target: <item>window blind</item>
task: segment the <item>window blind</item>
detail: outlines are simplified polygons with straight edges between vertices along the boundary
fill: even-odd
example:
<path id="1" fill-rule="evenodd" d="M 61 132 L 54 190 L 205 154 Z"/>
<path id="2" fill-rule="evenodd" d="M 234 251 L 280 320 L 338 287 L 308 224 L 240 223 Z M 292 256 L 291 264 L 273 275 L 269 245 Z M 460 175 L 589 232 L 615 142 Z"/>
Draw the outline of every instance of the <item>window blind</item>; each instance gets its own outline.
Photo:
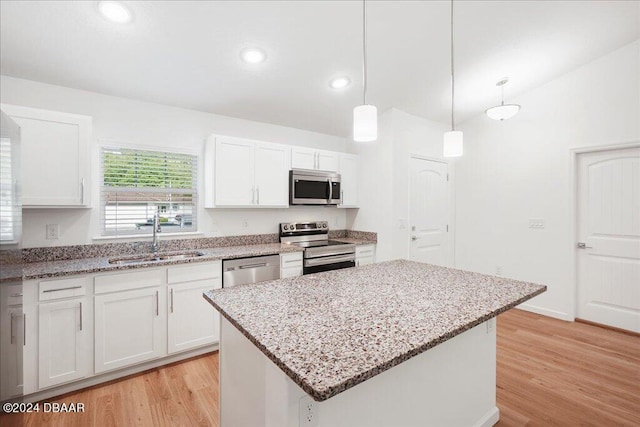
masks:
<path id="1" fill-rule="evenodd" d="M 8 138 L 0 138 L 0 242 L 5 243 L 15 243 L 17 237 L 16 227 L 20 226 L 20 215 L 18 211 L 20 207 L 15 195 L 14 165 L 12 164 L 11 147 L 11 140 Z"/>
<path id="2" fill-rule="evenodd" d="M 126 235 L 152 233 L 152 223 L 154 214 L 158 211 L 163 233 L 197 231 L 197 156 L 187 154 L 120 148 L 103 147 L 101 151 L 102 177 L 101 197 L 102 213 L 102 235 Z"/>

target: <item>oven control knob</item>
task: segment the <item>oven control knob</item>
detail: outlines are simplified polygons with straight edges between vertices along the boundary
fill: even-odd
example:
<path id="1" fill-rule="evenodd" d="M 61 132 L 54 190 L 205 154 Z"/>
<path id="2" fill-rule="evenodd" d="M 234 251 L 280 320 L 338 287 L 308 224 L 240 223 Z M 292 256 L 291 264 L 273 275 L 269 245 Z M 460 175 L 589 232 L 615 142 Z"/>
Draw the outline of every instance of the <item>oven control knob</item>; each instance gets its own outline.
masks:
<path id="1" fill-rule="evenodd" d="M 288 230 L 288 225 L 284 225 L 283 228 L 284 230 Z"/>
<path id="2" fill-rule="evenodd" d="M 293 223 L 290 227 L 291 230 L 295 230 L 296 228 L 294 224 Z"/>
<path id="3" fill-rule="evenodd" d="M 327 224 L 325 223 L 323 223 L 322 226 L 323 228 L 327 228 Z"/>

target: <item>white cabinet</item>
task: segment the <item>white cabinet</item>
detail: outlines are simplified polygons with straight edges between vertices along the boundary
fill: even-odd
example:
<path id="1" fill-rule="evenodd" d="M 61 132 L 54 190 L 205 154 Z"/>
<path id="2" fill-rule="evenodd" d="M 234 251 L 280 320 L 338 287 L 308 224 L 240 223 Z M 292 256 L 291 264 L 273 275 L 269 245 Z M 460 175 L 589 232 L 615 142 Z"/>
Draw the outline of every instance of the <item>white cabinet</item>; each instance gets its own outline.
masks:
<path id="1" fill-rule="evenodd" d="M 166 354 L 166 320 L 166 288 L 161 286 L 164 269 L 145 269 L 137 272 L 99 276 L 95 278 L 95 373 L 99 373 L 160 357 Z"/>
<path id="2" fill-rule="evenodd" d="M 303 252 L 293 252 L 291 253 L 286 253 L 280 254 L 280 278 L 284 278 L 300 276 L 303 274 Z"/>
<path id="3" fill-rule="evenodd" d="M 219 314 L 203 297 L 204 292 L 222 287 L 222 280 L 221 261 L 211 263 L 201 263 L 186 266 L 168 267 L 168 353 L 171 354 L 214 343 L 219 342 Z"/>
<path id="4" fill-rule="evenodd" d="M 372 244 L 365 245 L 360 245 L 356 247 L 356 266 L 362 266 L 374 263 L 375 261 L 375 249 L 376 245 Z"/>
<path id="5" fill-rule="evenodd" d="M 0 347 L 2 351 L 0 358 L 0 402 L 23 395 L 23 360 L 24 330 L 25 318 L 22 306 L 22 286 L 18 284 L 3 284 L 0 288 L 1 303 L 0 308 Z"/>
<path id="6" fill-rule="evenodd" d="M 290 160 L 290 146 L 266 143 L 236 138 L 217 136 L 211 136 L 207 142 L 205 150 L 205 182 L 207 188 L 205 192 L 205 207 L 288 207 L 288 175 Z"/>
<path id="7" fill-rule="evenodd" d="M 338 172 L 339 168 L 339 153 L 330 151 L 313 149 L 300 147 L 292 147 L 291 152 L 291 168 L 296 169 L 305 169 L 329 171 Z"/>
<path id="8" fill-rule="evenodd" d="M 354 207 L 358 207 L 359 180 L 360 160 L 359 155 L 340 153 L 340 168 L 339 172 L 341 176 L 341 194 L 342 202 L 339 207 L 347 208 Z"/>
<path id="9" fill-rule="evenodd" d="M 89 205 L 90 173 L 90 156 L 92 121 L 91 117 L 12 105 L 2 104 L 0 108 L 14 120 L 21 128 L 22 162 L 22 207 L 80 207 Z"/>
<path id="10" fill-rule="evenodd" d="M 41 303 L 38 308 L 38 360 L 38 388 L 41 389 L 82 378 L 91 374 L 91 365 L 92 325 L 90 313 L 90 301 L 86 298 L 75 298 L 69 300 Z"/>
<path id="11" fill-rule="evenodd" d="M 88 288 L 88 275 L 64 279 L 41 281 L 37 283 L 39 304 L 37 308 L 38 376 L 38 390 L 82 378 L 92 374 L 92 353 L 93 334 L 92 305 L 90 300 L 87 296 Z M 35 282 L 28 286 L 36 286 Z"/>

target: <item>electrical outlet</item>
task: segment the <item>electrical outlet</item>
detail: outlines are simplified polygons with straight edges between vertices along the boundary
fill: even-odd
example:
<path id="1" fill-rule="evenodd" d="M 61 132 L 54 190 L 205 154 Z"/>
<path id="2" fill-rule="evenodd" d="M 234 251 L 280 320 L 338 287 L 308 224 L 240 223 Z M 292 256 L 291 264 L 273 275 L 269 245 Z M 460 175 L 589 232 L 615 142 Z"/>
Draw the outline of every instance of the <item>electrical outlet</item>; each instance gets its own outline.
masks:
<path id="1" fill-rule="evenodd" d="M 300 398 L 299 405 L 299 427 L 314 427 L 318 425 L 317 404 L 310 396 L 306 395 Z"/>
<path id="2" fill-rule="evenodd" d="M 502 274 L 502 266 L 496 266 L 495 273 L 497 276 L 501 276 Z"/>
<path id="3" fill-rule="evenodd" d="M 59 239 L 59 225 L 57 224 L 47 224 L 46 227 L 46 239 L 51 240 Z"/>

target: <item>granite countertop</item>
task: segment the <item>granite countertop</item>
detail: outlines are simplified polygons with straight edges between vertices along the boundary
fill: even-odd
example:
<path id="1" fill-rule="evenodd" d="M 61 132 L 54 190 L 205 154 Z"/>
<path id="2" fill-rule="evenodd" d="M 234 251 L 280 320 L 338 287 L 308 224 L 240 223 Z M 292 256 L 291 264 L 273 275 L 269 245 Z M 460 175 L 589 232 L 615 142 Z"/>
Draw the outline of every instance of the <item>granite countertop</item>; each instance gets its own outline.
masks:
<path id="1" fill-rule="evenodd" d="M 110 264 L 108 259 L 136 257 L 135 255 L 95 257 L 53 261 L 49 262 L 33 262 L 20 264 L 2 265 L 0 272 L 0 282 L 7 282 L 21 279 L 26 280 L 110 271 L 116 271 L 179 264 L 238 258 L 267 255 L 291 252 L 302 252 L 303 248 L 294 245 L 277 243 L 267 243 L 265 244 L 253 244 L 192 249 L 186 249 L 187 252 L 202 252 L 203 256 L 187 259 L 142 262 L 131 264 Z M 343 237 L 334 239 L 359 245 L 366 244 L 373 244 L 377 242 Z M 162 251 L 163 255 L 182 251 Z M 146 255 L 140 252 L 139 256 Z"/>
<path id="2" fill-rule="evenodd" d="M 110 271 L 116 271 L 178 264 L 202 262 L 217 260 L 276 254 L 280 253 L 302 251 L 301 248 L 285 244 L 275 243 L 266 244 L 235 246 L 198 249 L 192 251 L 204 253 L 202 256 L 188 259 L 174 260 L 153 261 L 119 265 L 109 263 L 109 259 L 117 258 L 119 257 L 105 257 L 87 258 L 46 262 L 25 263 L 18 267 L 1 272 L 2 282 L 18 278 L 9 276 L 22 273 L 23 280 L 54 277 Z"/>
<path id="3" fill-rule="evenodd" d="M 323 401 L 411 358 L 545 291 L 547 286 L 404 260 L 397 260 L 359 267 L 209 291 L 203 295 L 215 308 L 307 393 L 318 401 Z"/>

